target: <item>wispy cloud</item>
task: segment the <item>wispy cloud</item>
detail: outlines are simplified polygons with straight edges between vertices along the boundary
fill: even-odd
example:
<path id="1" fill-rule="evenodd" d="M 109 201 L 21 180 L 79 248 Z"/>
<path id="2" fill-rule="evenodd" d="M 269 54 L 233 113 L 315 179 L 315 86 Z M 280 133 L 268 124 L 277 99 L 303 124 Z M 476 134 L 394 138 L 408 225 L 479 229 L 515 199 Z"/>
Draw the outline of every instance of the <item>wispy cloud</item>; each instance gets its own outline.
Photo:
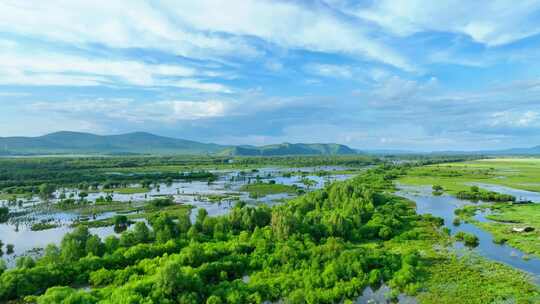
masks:
<path id="1" fill-rule="evenodd" d="M 468 36 L 477 42 L 490 46 L 504 45 L 540 33 L 540 26 L 537 13 L 540 8 L 540 2 L 532 0 L 527 0 L 514 2 L 481 0 L 482 1 L 468 1 L 446 0 L 437 1 L 421 0 L 402 0 L 398 1 L 385 0 L 374 2 L 372 6 L 355 7 L 354 5 L 345 5 L 345 11 L 364 19 L 372 21 L 398 35 L 410 35 L 418 32 L 437 31 L 441 32 L 460 33 Z"/>
<path id="2" fill-rule="evenodd" d="M 0 27 L 19 34 L 48 39 L 52 41 L 75 44 L 83 46 L 90 43 L 99 43 L 114 48 L 144 48 L 157 49 L 172 52 L 178 55 L 203 58 L 215 55 L 248 56 L 258 56 L 258 51 L 241 39 L 223 37 L 218 34 L 195 32 L 182 25 L 182 20 L 176 20 L 168 15 L 168 11 L 160 8 L 157 3 L 151 4 L 145 1 L 90 1 L 86 0 L 68 2 L 56 0 L 46 2 L 32 1 L 25 2 L 9 0 L 0 3 Z"/>
<path id="3" fill-rule="evenodd" d="M 269 0 L 131 1 L 127 0 L 33 1 L 4 0 L 0 2 L 0 129 L 3 134 L 23 134 L 68 129 L 102 132 L 119 132 L 137 129 L 208 141 L 243 143 L 264 143 L 284 141 L 338 141 L 358 147 L 392 148 L 406 146 L 421 149 L 480 148 L 540 143 L 540 82 L 535 71 L 540 70 L 540 4 L 536 1 L 469 1 L 447 0 L 352 1 L 348 0 L 295 1 Z"/>
<path id="4" fill-rule="evenodd" d="M 535 125 L 540 126 L 540 113 L 533 111 L 516 112 L 508 111 L 504 111 L 491 114 L 491 119 L 489 122 L 489 126 L 500 127 L 529 127 Z"/>
<path id="5" fill-rule="evenodd" d="M 121 99 L 98 99 L 96 100 L 85 100 L 58 102 L 37 102 L 31 103 L 25 106 L 26 110 L 30 112 L 36 112 L 46 114 L 60 114 L 75 118 L 79 117 L 98 116 L 103 118 L 120 119 L 136 123 L 154 122 L 171 123 L 216 117 L 220 117 L 228 113 L 231 106 L 230 102 L 215 100 L 196 101 L 182 100 L 173 100 L 155 101 L 148 103 L 142 103 L 131 100 Z"/>
<path id="6" fill-rule="evenodd" d="M 319 76 L 335 78 L 353 78 L 353 70 L 349 67 L 345 65 L 321 64 L 310 64 L 305 66 L 305 70 L 309 73 L 314 74 Z"/>
<path id="7" fill-rule="evenodd" d="M 168 86 L 192 89 L 202 91 L 228 93 L 232 91 L 224 85 L 198 80 L 194 77 L 214 76 L 211 72 L 175 64 L 149 64 L 131 60 L 97 59 L 85 58 L 80 56 L 39 53 L 24 53 L 0 53 L 0 84 L 21 85 L 48 85 L 81 86 L 116 85 L 121 84 L 139 86 Z"/>
<path id="8" fill-rule="evenodd" d="M 64 2 L 58 3 L 54 1 L 45 3 L 35 2 L 6 1 L 0 4 L 0 26 L 20 34 L 44 37 L 56 41 L 80 44 L 93 43 L 101 43 L 114 48 L 145 48 L 160 49 L 184 56 L 199 58 L 223 55 L 238 57 L 251 57 L 261 55 L 261 51 L 250 41 L 249 37 L 255 37 L 284 48 L 301 49 L 323 52 L 348 54 L 381 62 L 406 70 L 414 70 L 413 65 L 389 47 L 370 37 L 370 28 L 346 22 L 321 7 L 307 8 L 295 2 L 269 1 L 242 1 L 202 0 L 198 1 L 164 1 L 151 5 L 145 2 L 119 1 L 112 2 L 88 1 Z"/>

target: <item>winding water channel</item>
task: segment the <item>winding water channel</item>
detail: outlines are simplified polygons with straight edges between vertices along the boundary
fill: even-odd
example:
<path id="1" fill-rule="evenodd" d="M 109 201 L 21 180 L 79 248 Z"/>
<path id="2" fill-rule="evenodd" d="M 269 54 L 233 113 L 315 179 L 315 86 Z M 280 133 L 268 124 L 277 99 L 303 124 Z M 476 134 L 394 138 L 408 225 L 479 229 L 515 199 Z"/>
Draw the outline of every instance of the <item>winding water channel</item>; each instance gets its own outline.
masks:
<path id="1" fill-rule="evenodd" d="M 460 231 L 471 233 L 477 236 L 480 242 L 478 246 L 472 250 L 482 256 L 492 260 L 506 264 L 531 274 L 536 283 L 540 283 L 540 259 L 528 255 L 520 250 L 505 244 L 497 244 L 493 242 L 493 238 L 491 234 L 479 228 L 472 224 L 463 222 L 458 226 L 451 225 L 455 216 L 454 211 L 462 206 L 475 203 L 465 200 L 461 200 L 449 195 L 433 196 L 431 187 L 427 186 L 423 187 L 398 185 L 399 190 L 398 195 L 402 196 L 415 202 L 417 206 L 417 212 L 421 214 L 430 214 L 444 219 L 444 226 L 450 229 L 453 235 Z M 508 194 L 513 194 L 508 192 L 515 191 L 516 189 L 505 187 L 507 189 L 497 188 L 488 189 L 490 190 Z M 530 196 L 526 196 L 526 193 L 520 191 L 523 198 L 532 200 L 537 193 L 529 192 Z M 479 221 L 488 221 L 482 213 L 475 215 L 475 219 Z M 469 250 L 460 244 L 455 247 L 460 250 Z M 525 255 L 528 259 L 523 259 Z M 488 188 L 483 185 L 482 188 Z"/>

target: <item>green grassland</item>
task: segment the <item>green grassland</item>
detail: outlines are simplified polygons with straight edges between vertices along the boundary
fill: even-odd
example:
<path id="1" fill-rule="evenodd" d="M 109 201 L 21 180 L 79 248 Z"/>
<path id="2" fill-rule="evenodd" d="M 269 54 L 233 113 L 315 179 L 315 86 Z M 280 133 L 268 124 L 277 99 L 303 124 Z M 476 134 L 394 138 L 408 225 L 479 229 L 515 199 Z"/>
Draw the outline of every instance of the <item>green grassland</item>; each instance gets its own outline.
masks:
<path id="1" fill-rule="evenodd" d="M 141 187 L 126 187 L 122 188 L 117 188 L 110 190 L 104 191 L 108 193 L 127 194 L 135 194 L 146 193 L 150 191 L 150 189 L 149 188 Z"/>
<path id="2" fill-rule="evenodd" d="M 125 202 L 114 201 L 110 202 L 106 202 L 92 203 L 88 202 L 85 204 L 77 204 L 60 206 L 58 205 L 51 206 L 59 211 L 68 211 L 80 214 L 84 216 L 90 216 L 96 214 L 107 212 L 130 212 L 135 210 L 141 207 L 144 203 L 131 203 Z"/>
<path id="3" fill-rule="evenodd" d="M 475 182 L 493 184 L 531 191 L 540 191 L 540 158 L 501 158 L 499 159 L 488 159 L 464 162 L 432 165 L 412 168 L 407 174 L 399 179 L 399 183 L 411 185 L 439 185 L 443 187 L 445 191 L 451 194 L 456 194 L 460 191 L 468 190 L 470 187 L 468 183 Z"/>
<path id="4" fill-rule="evenodd" d="M 425 269 L 427 278 L 424 282 L 425 291 L 418 293 L 417 300 L 421 303 L 437 304 L 464 303 L 472 304 L 495 303 L 538 303 L 540 299 L 538 289 L 526 274 L 502 264 L 490 262 L 479 257 L 471 255 L 459 257 L 453 256 L 445 256 L 435 260 Z"/>
<path id="5" fill-rule="evenodd" d="M 493 234 L 496 240 L 502 241 L 506 240 L 508 244 L 529 254 L 533 254 L 540 257 L 540 205 L 524 205 L 522 206 L 509 206 L 504 208 L 492 215 L 487 216 L 492 222 L 480 223 L 479 226 Z M 534 231 L 528 232 L 512 232 L 512 228 L 517 227 L 525 227 L 523 226 L 534 227 Z"/>
<path id="6" fill-rule="evenodd" d="M 248 192 L 251 196 L 260 197 L 272 194 L 287 193 L 292 194 L 297 193 L 297 187 L 286 185 L 281 184 L 259 183 L 255 183 L 253 184 L 247 184 L 241 187 L 240 191 Z"/>

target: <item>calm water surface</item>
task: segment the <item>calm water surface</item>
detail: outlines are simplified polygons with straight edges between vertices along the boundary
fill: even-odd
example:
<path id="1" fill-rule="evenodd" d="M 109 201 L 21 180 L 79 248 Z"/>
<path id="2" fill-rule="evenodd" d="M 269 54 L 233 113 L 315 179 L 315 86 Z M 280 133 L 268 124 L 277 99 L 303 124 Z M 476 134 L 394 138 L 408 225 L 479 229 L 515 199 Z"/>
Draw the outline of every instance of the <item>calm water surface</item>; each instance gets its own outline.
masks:
<path id="1" fill-rule="evenodd" d="M 454 210 L 469 204 L 473 204 L 472 202 L 461 200 L 449 195 L 433 196 L 431 187 L 415 187 L 399 185 L 400 190 L 397 194 L 416 202 L 417 208 L 417 212 L 421 214 L 431 214 L 435 216 L 443 218 L 445 227 L 450 228 L 453 235 L 460 231 L 474 234 L 479 238 L 480 242 L 478 247 L 471 249 L 480 255 L 495 261 L 501 262 L 529 273 L 533 276 L 536 282 L 540 282 L 540 259 L 527 255 L 520 250 L 505 244 L 502 245 L 493 243 L 493 238 L 491 234 L 471 224 L 462 222 L 459 226 L 453 226 L 452 222 L 455 217 Z M 482 214 L 477 214 L 476 219 L 480 221 L 488 221 Z M 462 246 L 458 246 L 459 249 L 467 250 Z M 529 256 L 528 260 L 524 259 L 523 256 Z"/>
<path id="2" fill-rule="evenodd" d="M 113 194 L 114 201 L 123 202 L 142 202 L 160 196 L 172 196 L 176 203 L 190 205 L 194 207 L 191 212 L 191 218 L 194 222 L 198 209 L 205 208 L 210 216 L 217 216 L 227 214 L 233 206 L 234 200 L 225 200 L 220 203 L 213 203 L 207 199 L 206 195 L 233 195 L 250 204 L 257 204 L 261 203 L 272 205 L 279 203 L 284 199 L 288 199 L 295 196 L 285 193 L 271 194 L 256 200 L 249 197 L 248 193 L 240 191 L 241 187 L 249 182 L 255 182 L 258 177 L 264 181 L 275 180 L 277 184 L 294 185 L 305 188 L 301 182 L 302 176 L 295 175 L 283 176 L 283 172 L 305 172 L 307 178 L 316 182 L 309 190 L 321 188 L 328 182 L 348 179 L 352 175 L 342 175 L 316 176 L 313 172 L 324 170 L 330 171 L 347 169 L 342 167 L 310 167 L 306 168 L 262 168 L 254 172 L 247 172 L 241 175 L 239 171 L 215 171 L 218 176 L 218 180 L 210 184 L 205 181 L 179 181 L 169 184 L 160 184 L 159 187 L 153 187 L 148 193 L 128 194 Z M 11 264 L 15 258 L 37 248 L 42 248 L 51 243 L 59 244 L 65 234 L 72 230 L 70 224 L 79 219 L 85 217 L 75 212 L 63 212 L 51 211 L 44 207 L 45 203 L 37 197 L 33 197 L 32 199 L 25 201 L 22 207 L 14 206 L 10 207 L 10 212 L 19 211 L 26 211 L 26 213 L 11 219 L 8 223 L 0 223 L 0 239 L 5 244 L 14 244 L 15 253 L 11 255 L 4 254 L 2 258 L 6 260 Z M 31 231 L 31 225 L 38 222 L 48 222 L 56 224 L 60 227 L 41 231 Z M 104 238 L 109 235 L 115 234 L 113 227 L 91 228 L 90 232 Z M 69 197 L 72 192 L 76 199 L 80 190 L 72 189 L 60 189 L 54 194 L 57 198 L 63 191 Z M 100 197 L 105 196 L 106 192 L 89 192 L 86 200 L 93 202 Z M 95 219 L 104 219 L 114 217 L 117 212 L 105 212 L 96 215 Z M 56 203 L 59 199 L 50 199 L 50 204 Z M 8 202 L 0 201 L 0 205 Z"/>

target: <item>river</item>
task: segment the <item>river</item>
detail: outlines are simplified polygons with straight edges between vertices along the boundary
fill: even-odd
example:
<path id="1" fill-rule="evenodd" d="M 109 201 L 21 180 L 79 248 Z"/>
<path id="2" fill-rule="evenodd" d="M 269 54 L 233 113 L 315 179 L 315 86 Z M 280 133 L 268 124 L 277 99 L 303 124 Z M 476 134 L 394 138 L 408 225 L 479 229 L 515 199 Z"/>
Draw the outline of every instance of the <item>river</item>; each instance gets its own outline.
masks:
<path id="1" fill-rule="evenodd" d="M 444 226 L 451 229 L 452 236 L 460 231 L 471 233 L 477 236 L 480 242 L 478 246 L 472 250 L 482 256 L 492 260 L 506 264 L 531 274 L 536 282 L 540 284 L 540 259 L 528 255 L 520 250 L 505 244 L 497 244 L 493 242 L 493 238 L 491 234 L 479 228 L 472 224 L 462 222 L 459 226 L 454 226 L 452 223 L 455 216 L 454 211 L 462 206 L 475 203 L 458 199 L 449 195 L 433 196 L 431 187 L 427 186 L 423 187 L 399 185 L 400 190 L 397 194 L 415 202 L 417 206 L 417 212 L 420 214 L 430 214 L 444 219 Z M 476 215 L 475 219 L 479 221 L 488 221 L 481 213 Z M 455 247 L 459 250 L 468 250 L 460 243 Z M 524 256 L 529 257 L 524 260 Z"/>

